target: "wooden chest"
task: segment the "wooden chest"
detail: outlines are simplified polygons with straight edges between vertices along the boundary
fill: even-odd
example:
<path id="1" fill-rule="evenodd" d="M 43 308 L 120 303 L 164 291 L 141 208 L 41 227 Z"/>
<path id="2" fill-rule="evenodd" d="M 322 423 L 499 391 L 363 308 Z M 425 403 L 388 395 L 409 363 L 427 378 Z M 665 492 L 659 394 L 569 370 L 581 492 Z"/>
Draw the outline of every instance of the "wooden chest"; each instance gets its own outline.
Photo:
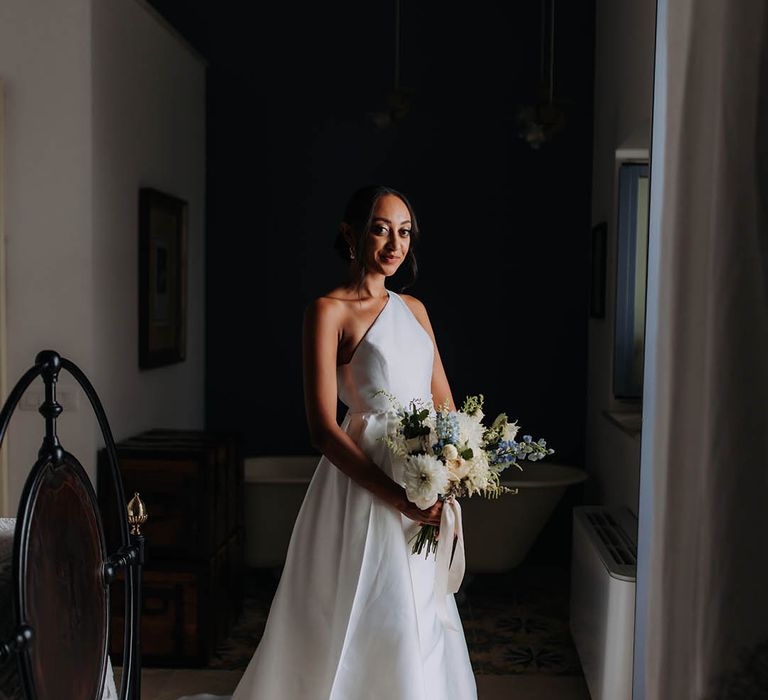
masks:
<path id="1" fill-rule="evenodd" d="M 196 666 L 207 664 L 215 645 L 225 639 L 242 609 L 243 551 L 243 465 L 233 438 L 199 431 L 153 430 L 117 443 L 117 452 L 127 501 L 137 490 L 147 507 L 148 521 L 142 528 L 147 548 L 144 575 L 142 615 L 142 660 L 145 665 Z M 115 523 L 113 486 L 108 478 L 106 451 L 99 452 L 97 489 L 105 523 Z M 117 579 L 112 588 L 112 636 L 110 652 L 122 654 L 123 594 L 122 579 Z M 105 534 L 110 545 L 117 542 L 118 532 L 109 529 Z"/>
<path id="2" fill-rule="evenodd" d="M 233 562 L 233 553 L 242 552 L 242 536 L 238 532 L 211 558 L 204 561 L 156 561 L 143 572 L 141 637 L 142 661 L 144 666 L 181 667 L 198 667 L 207 665 L 216 646 L 227 637 L 240 610 L 234 603 L 236 596 L 242 598 L 242 574 L 238 563 Z M 124 621 L 124 580 L 122 575 L 112 584 L 110 653 L 121 659 L 123 647 Z"/>

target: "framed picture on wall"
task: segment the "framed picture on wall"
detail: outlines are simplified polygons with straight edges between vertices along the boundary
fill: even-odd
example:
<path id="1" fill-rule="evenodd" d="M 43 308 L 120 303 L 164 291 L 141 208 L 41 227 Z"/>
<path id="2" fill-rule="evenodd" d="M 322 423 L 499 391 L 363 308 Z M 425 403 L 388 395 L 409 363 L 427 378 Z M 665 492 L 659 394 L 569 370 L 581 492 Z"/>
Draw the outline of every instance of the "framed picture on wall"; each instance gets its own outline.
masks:
<path id="1" fill-rule="evenodd" d="M 141 188 L 139 195 L 139 367 L 146 369 L 184 361 L 186 353 L 187 286 L 187 202 L 151 188 Z"/>

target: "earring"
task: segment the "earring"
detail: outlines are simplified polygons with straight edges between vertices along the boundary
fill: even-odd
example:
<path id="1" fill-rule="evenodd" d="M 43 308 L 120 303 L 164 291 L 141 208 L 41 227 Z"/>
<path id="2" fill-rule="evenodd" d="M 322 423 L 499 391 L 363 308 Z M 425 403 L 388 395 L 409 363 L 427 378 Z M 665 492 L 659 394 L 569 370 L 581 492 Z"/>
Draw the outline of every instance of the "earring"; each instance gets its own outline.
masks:
<path id="1" fill-rule="evenodd" d="M 349 250 L 349 257 L 350 261 L 354 261 L 355 259 L 355 255 L 352 247 L 350 245 Z"/>

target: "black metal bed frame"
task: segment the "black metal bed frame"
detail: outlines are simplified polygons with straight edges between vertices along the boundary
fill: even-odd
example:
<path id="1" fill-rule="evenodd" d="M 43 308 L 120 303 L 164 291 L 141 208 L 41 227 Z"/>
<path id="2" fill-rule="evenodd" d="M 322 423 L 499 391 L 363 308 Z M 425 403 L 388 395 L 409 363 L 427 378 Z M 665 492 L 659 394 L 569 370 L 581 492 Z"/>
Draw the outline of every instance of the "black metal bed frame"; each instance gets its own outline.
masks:
<path id="1" fill-rule="evenodd" d="M 45 384 L 45 398 L 39 409 L 45 421 L 45 434 L 37 458 L 25 483 L 16 521 L 13 557 L 13 579 L 15 630 L 11 639 L 0 642 L 0 663 L 16 656 L 22 688 L 27 700 L 38 700 L 42 694 L 37 689 L 52 681 L 42 673 L 43 669 L 66 668 L 71 664 L 74 673 L 100 668 L 100 678 L 88 680 L 98 690 L 93 700 L 101 700 L 109 645 L 109 587 L 121 569 L 125 571 L 125 620 L 121 685 L 119 696 L 122 700 L 140 700 L 141 672 L 140 641 L 141 588 L 145 551 L 144 536 L 128 528 L 128 515 L 114 441 L 105 412 L 94 388 L 86 376 L 74 363 L 49 349 L 36 355 L 35 364 L 18 381 L 0 411 L 0 447 L 12 415 L 25 391 L 39 375 Z M 107 554 L 101 515 L 90 479 L 76 458 L 62 447 L 57 434 L 57 419 L 64 409 L 56 400 L 56 387 L 61 369 L 69 372 L 84 391 L 96 416 L 106 447 L 117 505 L 120 542 L 115 552 Z M 37 633 L 32 620 L 44 610 L 44 622 L 58 630 L 77 630 L 84 617 L 91 615 L 91 636 L 72 633 L 72 648 L 56 648 L 56 659 L 35 658 Z M 47 564 L 48 553 L 55 560 L 56 552 L 45 548 L 47 533 L 56 532 L 55 528 L 66 529 L 67 544 L 86 551 L 82 561 L 59 563 L 56 572 L 62 571 L 61 580 L 43 580 L 57 563 Z M 93 601 L 94 610 L 88 609 L 88 590 L 96 591 L 98 600 Z M 63 512 L 67 510 L 66 522 L 53 522 L 52 514 Z M 91 660 L 81 658 L 87 642 Z M 88 569 L 88 553 L 93 554 L 94 568 Z M 70 603 L 62 611 L 62 598 Z M 82 584 L 73 575 L 82 573 Z M 71 597 L 71 591 L 86 594 Z M 40 569 L 41 560 L 50 567 Z M 93 650 L 101 647 L 101 658 Z M 78 648 L 81 636 L 87 637 Z M 44 690 L 43 697 L 52 695 Z"/>

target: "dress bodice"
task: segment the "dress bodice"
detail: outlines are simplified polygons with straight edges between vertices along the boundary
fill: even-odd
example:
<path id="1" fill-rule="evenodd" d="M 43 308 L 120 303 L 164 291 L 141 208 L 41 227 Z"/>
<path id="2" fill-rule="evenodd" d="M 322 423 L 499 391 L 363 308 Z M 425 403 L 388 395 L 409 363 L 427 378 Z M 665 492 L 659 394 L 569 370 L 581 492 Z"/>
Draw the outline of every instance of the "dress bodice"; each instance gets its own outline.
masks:
<path id="1" fill-rule="evenodd" d="M 396 293 L 388 291 L 389 299 L 356 348 L 350 361 L 337 368 L 338 397 L 353 412 L 382 412 L 392 408 L 389 400 L 384 395 L 375 395 L 377 391 L 383 389 L 395 396 L 400 403 L 405 405 L 414 399 L 431 400 L 431 382 L 434 352 L 432 339 L 410 310 L 405 301 Z"/>

